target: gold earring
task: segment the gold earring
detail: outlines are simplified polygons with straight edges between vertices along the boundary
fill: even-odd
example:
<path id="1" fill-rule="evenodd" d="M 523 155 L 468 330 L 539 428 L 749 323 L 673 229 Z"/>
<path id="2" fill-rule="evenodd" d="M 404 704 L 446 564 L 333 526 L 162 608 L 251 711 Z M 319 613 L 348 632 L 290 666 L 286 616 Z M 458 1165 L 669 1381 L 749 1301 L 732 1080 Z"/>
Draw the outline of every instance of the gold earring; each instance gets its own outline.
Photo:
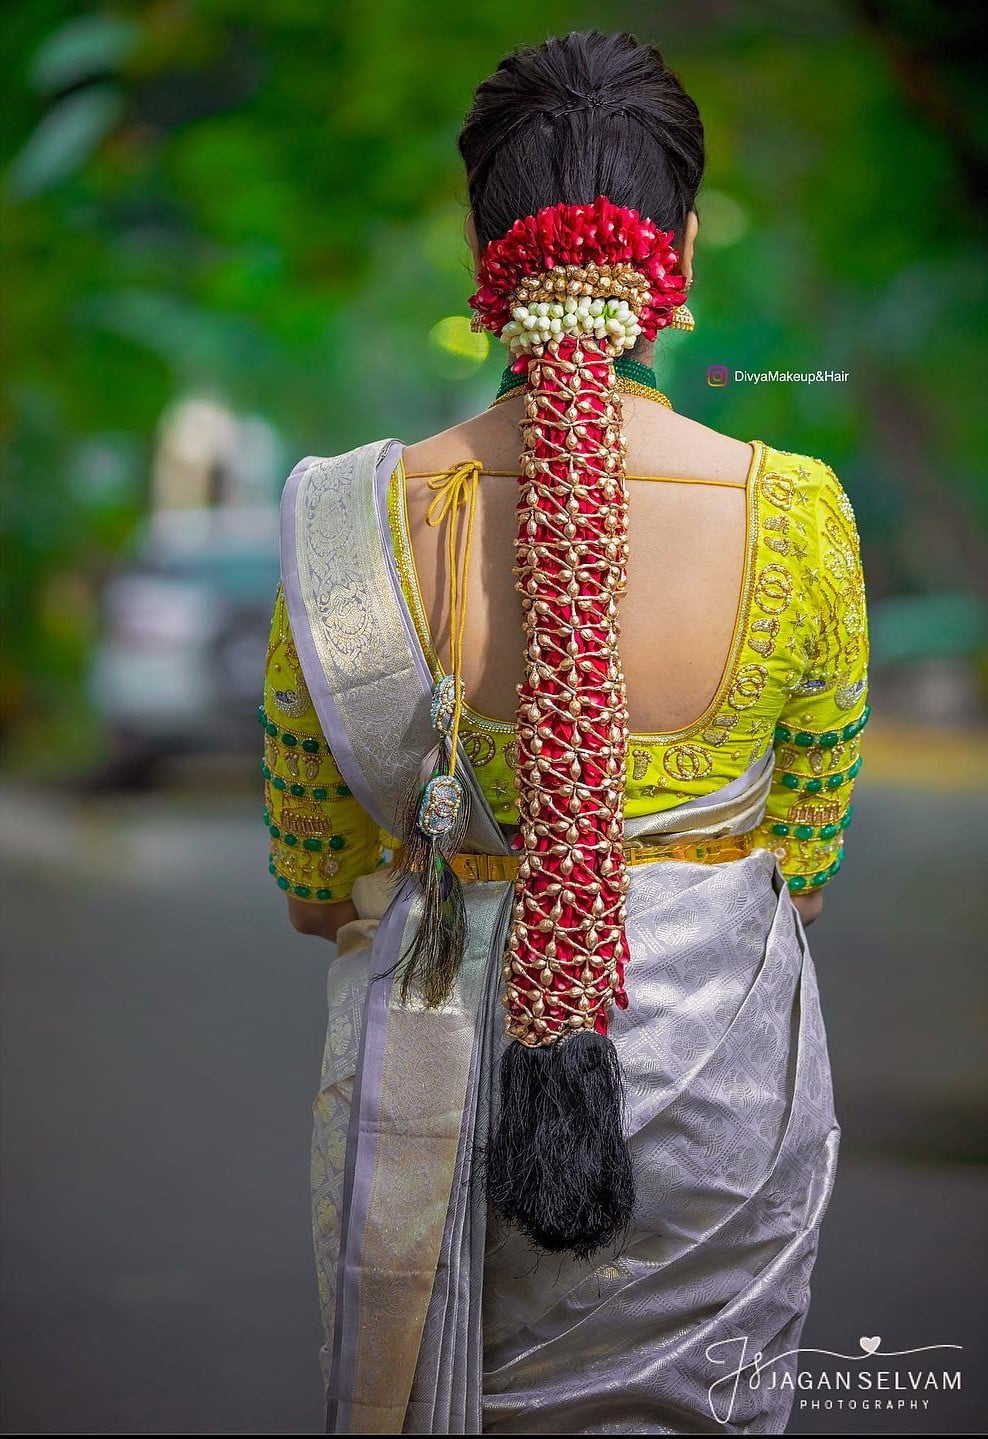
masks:
<path id="1" fill-rule="evenodd" d="M 685 303 L 676 307 L 672 313 L 669 328 L 685 331 L 693 331 L 695 327 L 695 318 Z M 691 277 L 686 283 L 686 289 L 688 294 L 693 282 Z"/>

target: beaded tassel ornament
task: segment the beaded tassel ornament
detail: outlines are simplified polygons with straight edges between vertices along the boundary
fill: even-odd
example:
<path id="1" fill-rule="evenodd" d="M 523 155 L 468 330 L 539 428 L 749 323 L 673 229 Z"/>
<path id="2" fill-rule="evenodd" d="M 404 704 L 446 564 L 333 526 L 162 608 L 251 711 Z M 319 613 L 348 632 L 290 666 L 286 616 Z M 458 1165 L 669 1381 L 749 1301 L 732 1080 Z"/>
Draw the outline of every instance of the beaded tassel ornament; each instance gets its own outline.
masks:
<path id="1" fill-rule="evenodd" d="M 480 463 L 470 460 L 429 481 L 430 488 L 439 491 L 427 510 L 427 523 L 435 526 L 447 521 L 447 566 L 449 578 L 450 670 L 435 686 L 430 716 L 439 741 L 423 761 L 420 779 L 405 798 L 397 828 L 402 841 L 393 869 L 392 880 L 398 886 L 412 875 L 420 885 L 423 903 L 422 916 L 413 941 L 392 968 L 398 970 L 403 1002 L 415 985 L 428 1005 L 436 1008 L 449 998 L 459 969 L 466 937 L 466 916 L 461 881 L 449 863 L 461 847 L 469 826 L 469 794 L 457 775 L 458 739 L 463 699 L 462 652 L 465 623 L 466 580 L 472 546 Z M 465 506 L 467 513 L 464 544 L 459 554 L 459 510 Z"/>
<path id="2" fill-rule="evenodd" d="M 623 1132 L 624 1095 L 617 1053 L 607 1031 L 610 1005 L 626 1006 L 625 866 L 623 813 L 628 731 L 625 683 L 618 648 L 618 603 L 627 581 L 628 513 L 620 395 L 615 386 L 614 360 L 642 334 L 653 339 L 685 297 L 671 235 L 602 196 L 589 206 L 554 206 L 525 218 L 485 250 L 474 308 L 509 347 L 526 382 L 515 571 L 524 614 L 525 672 L 516 711 L 518 805 L 522 848 L 503 974 L 508 1042 L 499 1065 L 499 1104 L 484 1157 L 488 1197 L 496 1210 L 542 1248 L 586 1257 L 617 1239 L 631 1220 L 635 1191 L 633 1167 Z"/>

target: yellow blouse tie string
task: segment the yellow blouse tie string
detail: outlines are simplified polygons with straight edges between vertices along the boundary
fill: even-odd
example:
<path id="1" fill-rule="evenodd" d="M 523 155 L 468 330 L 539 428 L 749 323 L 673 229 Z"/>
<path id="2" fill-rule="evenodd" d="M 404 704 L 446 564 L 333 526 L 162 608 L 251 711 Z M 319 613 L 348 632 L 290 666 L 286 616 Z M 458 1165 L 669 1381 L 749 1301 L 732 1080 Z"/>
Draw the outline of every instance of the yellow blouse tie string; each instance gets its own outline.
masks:
<path id="1" fill-rule="evenodd" d="M 469 460 L 454 466 L 428 481 L 429 489 L 438 492 L 427 509 L 426 522 L 433 528 L 448 520 L 446 542 L 449 579 L 450 673 L 453 677 L 454 701 L 450 731 L 451 753 L 449 767 L 450 777 L 456 772 L 458 735 L 463 702 L 462 655 L 466 616 L 466 592 L 475 521 L 477 497 L 482 464 L 479 460 Z M 459 546 L 461 511 L 465 504 L 467 512 L 465 534 L 459 571 L 457 565 L 457 553 Z"/>

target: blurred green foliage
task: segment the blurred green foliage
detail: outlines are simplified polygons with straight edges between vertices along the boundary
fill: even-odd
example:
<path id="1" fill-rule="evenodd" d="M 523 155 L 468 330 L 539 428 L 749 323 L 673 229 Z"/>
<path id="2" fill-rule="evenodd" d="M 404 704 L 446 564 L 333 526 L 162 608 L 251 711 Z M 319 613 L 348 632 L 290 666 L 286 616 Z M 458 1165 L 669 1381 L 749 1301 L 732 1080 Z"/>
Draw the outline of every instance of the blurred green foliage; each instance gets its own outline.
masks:
<path id="1" fill-rule="evenodd" d="M 657 368 L 677 407 L 718 429 L 825 457 L 843 478 L 859 513 L 872 594 L 972 590 L 983 582 L 985 278 L 983 262 L 986 126 L 976 68 L 979 7 L 928 3 L 664 4 L 501 1 L 497 6 L 306 0 L 151 0 L 102 6 L 62 0 L 22 0 L 3 9 L 6 117 L 0 142 L 6 275 L 3 416 L 4 643 L 0 691 L 8 727 L 71 721 L 81 705 L 80 678 L 94 631 L 99 583 L 146 505 L 155 427 L 168 402 L 193 391 L 272 421 L 290 457 L 336 451 L 385 433 L 412 440 L 485 407 L 504 363 L 497 346 L 481 365 L 450 316 L 466 316 L 472 276 L 462 227 L 467 203 L 454 140 L 475 85 L 515 45 L 586 26 L 628 29 L 659 44 L 699 103 L 710 146 L 693 290 L 696 333 L 662 337 Z M 747 370 L 849 371 L 847 384 L 706 387 L 707 365 Z"/>

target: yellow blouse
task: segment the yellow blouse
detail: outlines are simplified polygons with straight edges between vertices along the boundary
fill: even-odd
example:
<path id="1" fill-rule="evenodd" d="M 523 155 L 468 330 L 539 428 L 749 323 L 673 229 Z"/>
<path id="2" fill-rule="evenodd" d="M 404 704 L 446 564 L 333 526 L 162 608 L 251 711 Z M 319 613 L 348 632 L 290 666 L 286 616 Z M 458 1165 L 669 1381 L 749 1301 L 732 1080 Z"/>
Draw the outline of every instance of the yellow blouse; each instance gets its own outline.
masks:
<path id="1" fill-rule="evenodd" d="M 717 694 L 691 725 L 673 732 L 631 734 L 627 765 L 626 816 L 664 809 L 717 788 L 739 775 L 774 743 L 775 773 L 764 820 L 756 831 L 756 844 L 774 851 L 792 892 L 819 889 L 840 867 L 859 757 L 860 733 L 867 721 L 868 632 L 859 538 L 851 505 L 835 473 L 819 459 L 778 450 L 758 442 L 747 479 L 747 536 L 744 569 L 732 641 Z M 272 837 L 270 867 L 280 886 L 305 899 L 333 902 L 349 897 L 355 878 L 385 862 L 396 841 L 377 827 L 346 787 L 322 733 L 303 680 L 279 584 L 272 624 L 260 718 L 265 730 L 265 820 Z M 464 706 L 459 734 L 496 819 L 508 825 L 518 823 L 513 776 L 515 753 L 513 726 Z M 433 678 L 444 673 L 428 628 L 409 538 L 404 469 L 399 459 L 389 487 L 389 518 L 403 591 Z"/>

